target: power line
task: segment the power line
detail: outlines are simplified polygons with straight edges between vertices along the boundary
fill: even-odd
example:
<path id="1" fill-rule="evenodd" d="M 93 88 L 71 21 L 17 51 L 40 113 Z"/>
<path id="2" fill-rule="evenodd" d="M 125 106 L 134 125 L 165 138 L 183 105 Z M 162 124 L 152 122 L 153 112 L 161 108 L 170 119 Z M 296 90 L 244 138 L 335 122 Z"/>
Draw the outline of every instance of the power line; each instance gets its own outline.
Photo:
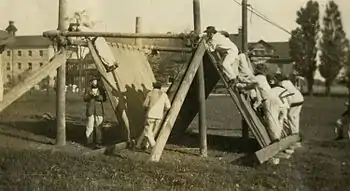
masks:
<path id="1" fill-rule="evenodd" d="M 291 32 L 290 32 L 286 29 L 276 23 L 272 21 L 265 15 L 260 12 L 251 6 L 250 5 L 247 9 L 252 13 L 260 18 L 265 21 L 272 25 L 289 34 L 291 34 Z M 242 4 L 236 0 L 233 0 L 235 3 L 241 6 L 242 6 Z"/>

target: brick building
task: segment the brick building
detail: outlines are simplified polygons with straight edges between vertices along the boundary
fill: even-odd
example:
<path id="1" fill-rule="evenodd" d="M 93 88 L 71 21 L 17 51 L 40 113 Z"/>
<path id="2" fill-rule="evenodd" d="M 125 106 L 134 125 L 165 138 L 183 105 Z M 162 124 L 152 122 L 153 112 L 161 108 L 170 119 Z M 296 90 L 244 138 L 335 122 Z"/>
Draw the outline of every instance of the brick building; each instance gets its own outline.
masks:
<path id="1" fill-rule="evenodd" d="M 13 21 L 9 21 L 9 26 L 5 29 L 9 34 L 14 36 L 13 41 L 7 45 L 2 55 L 3 71 L 3 77 L 4 85 L 8 87 L 16 84 L 24 79 L 29 71 L 37 69 L 48 63 L 49 59 L 54 55 L 54 51 L 50 40 L 39 35 L 31 36 L 16 36 L 17 29 L 15 26 Z M 52 87 L 53 84 L 53 79 L 56 74 L 52 72 L 49 79 L 51 79 L 49 82 Z"/>

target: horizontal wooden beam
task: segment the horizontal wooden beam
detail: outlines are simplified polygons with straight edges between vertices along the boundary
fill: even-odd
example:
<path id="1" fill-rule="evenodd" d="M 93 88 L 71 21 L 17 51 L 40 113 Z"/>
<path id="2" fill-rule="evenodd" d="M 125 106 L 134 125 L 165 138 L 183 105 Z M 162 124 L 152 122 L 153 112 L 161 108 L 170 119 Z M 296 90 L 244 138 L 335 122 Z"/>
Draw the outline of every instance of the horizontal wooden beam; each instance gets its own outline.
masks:
<path id="1" fill-rule="evenodd" d="M 53 57 L 49 62 L 42 67 L 37 70 L 34 71 L 34 70 L 28 73 L 28 77 L 24 79 L 25 80 L 21 82 L 17 85 L 11 89 L 5 94 L 2 102 L 0 102 L 0 112 L 2 111 L 11 104 L 19 98 L 26 92 L 30 90 L 33 86 L 37 84 L 50 74 L 50 72 L 53 72 L 65 62 L 66 62 L 66 55 L 64 54 L 58 54 Z"/>
<path id="2" fill-rule="evenodd" d="M 193 52 L 193 49 L 189 48 L 172 47 L 166 47 L 154 46 L 148 47 L 150 46 L 144 46 L 143 49 L 148 49 L 158 51 L 174 52 L 184 52 L 189 53 Z"/>
<path id="3" fill-rule="evenodd" d="M 159 46 L 149 45 L 145 45 L 140 48 L 142 49 L 147 49 L 159 51 L 172 52 L 185 52 L 190 53 L 194 50 L 192 48 L 182 47 L 175 47 Z M 71 40 L 71 44 L 75 46 L 87 46 L 87 42 L 83 40 Z M 136 46 L 135 48 L 137 48 Z"/>
<path id="4" fill-rule="evenodd" d="M 187 34 L 176 34 L 148 33 L 124 33 L 104 32 L 63 32 L 55 30 L 51 30 L 53 31 L 47 31 L 43 33 L 43 36 L 48 37 L 62 36 L 69 37 L 104 37 L 125 38 L 153 38 L 172 39 L 182 39 L 186 37 L 191 35 Z"/>
<path id="5" fill-rule="evenodd" d="M 295 143 L 301 140 L 300 139 L 299 135 L 295 135 L 293 136 L 289 136 L 285 138 L 280 140 L 280 141 L 273 144 L 266 146 L 268 147 L 263 148 L 255 153 L 255 155 L 260 164 L 261 164 L 268 160 L 280 152 L 286 149 L 294 143 Z"/>
<path id="6" fill-rule="evenodd" d="M 99 149 L 88 151 L 82 154 L 84 155 L 93 156 L 107 154 L 119 154 L 114 152 L 119 151 L 127 148 L 131 146 L 132 145 L 128 142 L 122 142 L 120 143 L 119 143 L 107 146 Z"/>

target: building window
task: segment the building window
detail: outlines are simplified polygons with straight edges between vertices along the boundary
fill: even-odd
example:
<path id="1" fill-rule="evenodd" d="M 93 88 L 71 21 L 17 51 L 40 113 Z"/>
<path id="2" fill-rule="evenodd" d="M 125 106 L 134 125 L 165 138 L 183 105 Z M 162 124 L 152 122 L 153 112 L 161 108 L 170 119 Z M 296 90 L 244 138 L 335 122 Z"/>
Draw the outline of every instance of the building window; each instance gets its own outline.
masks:
<path id="1" fill-rule="evenodd" d="M 16 64 L 18 65 L 18 69 L 21 70 L 22 68 L 22 64 L 20 63 Z"/>
<path id="2" fill-rule="evenodd" d="M 22 56 L 22 52 L 20 51 L 18 51 L 18 56 Z"/>
<path id="3" fill-rule="evenodd" d="M 40 50 L 39 53 L 40 56 L 43 56 L 43 50 Z"/>
<path id="4" fill-rule="evenodd" d="M 32 51 L 30 49 L 28 52 L 29 57 L 30 56 L 32 56 Z"/>
<path id="5" fill-rule="evenodd" d="M 18 80 L 21 81 L 22 81 L 22 76 L 20 75 L 18 75 Z"/>
<path id="6" fill-rule="evenodd" d="M 7 63 L 7 67 L 6 67 L 8 71 L 11 70 L 11 66 L 10 63 Z"/>
<path id="7" fill-rule="evenodd" d="M 43 65 L 43 63 L 42 62 L 39 63 L 40 65 L 41 68 Z"/>
<path id="8" fill-rule="evenodd" d="M 7 56 L 11 56 L 11 51 L 7 51 Z"/>
<path id="9" fill-rule="evenodd" d="M 32 70 L 32 63 L 28 63 L 28 69 L 31 70 Z"/>
<path id="10" fill-rule="evenodd" d="M 7 82 L 11 82 L 12 78 L 11 79 L 11 75 L 7 75 Z"/>

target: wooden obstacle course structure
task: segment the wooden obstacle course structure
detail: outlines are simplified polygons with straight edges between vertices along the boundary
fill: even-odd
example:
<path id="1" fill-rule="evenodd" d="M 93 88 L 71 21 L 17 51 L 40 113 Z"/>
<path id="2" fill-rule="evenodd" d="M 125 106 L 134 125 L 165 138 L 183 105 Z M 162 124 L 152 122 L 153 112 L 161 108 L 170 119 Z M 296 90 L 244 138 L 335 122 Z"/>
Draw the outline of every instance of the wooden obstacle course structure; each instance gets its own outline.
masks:
<path id="1" fill-rule="evenodd" d="M 206 147 L 205 116 L 205 100 L 221 77 L 211 56 L 206 52 L 203 40 L 193 49 L 181 49 L 173 47 L 155 47 L 148 49 L 157 49 L 161 51 L 176 51 L 180 52 L 189 51 L 193 51 L 193 55 L 191 60 L 185 69 L 183 69 L 169 90 L 168 93 L 172 101 L 172 107 L 165 117 L 162 124 L 156 146 L 152 149 L 151 161 L 159 161 L 160 157 L 171 131 L 178 132 L 183 132 L 188 126 L 199 111 L 200 115 L 201 153 L 205 157 Z M 101 75 L 108 94 L 109 99 L 117 118 L 119 122 L 123 122 L 125 128 L 127 132 L 125 138 L 126 142 L 138 135 L 137 129 L 140 128 L 141 123 L 137 123 L 136 119 L 142 121 L 140 106 L 142 100 L 141 96 L 138 97 L 131 84 L 136 84 L 138 89 L 145 82 L 143 90 L 148 90 L 151 88 L 150 83 L 155 79 L 145 56 L 141 54 L 140 47 L 136 48 L 122 44 L 110 44 L 116 59 L 122 62 L 121 67 L 112 73 L 106 73 L 102 63 L 96 51 L 91 42 L 74 42 L 80 45 L 88 46 L 95 61 L 96 67 Z M 96 32 L 66 32 L 65 21 L 67 0 L 60 0 L 59 23 L 59 31 L 56 30 L 44 32 L 43 35 L 49 37 L 108 37 L 131 38 L 135 39 L 144 38 L 183 39 L 189 37 L 189 34 L 164 34 L 120 33 Z M 262 149 L 257 152 L 257 157 L 261 163 L 267 158 L 272 156 L 281 149 L 283 149 L 292 142 L 298 140 L 298 137 L 288 137 L 280 142 L 281 146 L 274 144 L 267 146 L 269 142 L 258 120 L 254 119 L 252 111 L 247 102 L 242 101 L 243 97 L 236 92 L 232 92 L 235 103 L 240 106 L 240 111 L 246 121 L 253 131 Z M 57 101 L 57 145 L 65 145 L 65 95 L 64 91 L 65 81 L 65 51 L 61 45 L 62 56 L 61 61 L 56 60 L 51 68 L 59 68 L 58 72 Z M 125 108 L 125 99 L 126 86 L 130 86 L 134 93 L 132 102 L 135 104 L 135 113 L 136 117 L 128 114 Z M 195 30 L 198 36 L 200 29 L 199 0 L 194 0 Z M 33 84 L 36 79 L 42 78 L 47 72 L 43 74 L 30 76 L 34 78 L 29 82 L 27 87 L 18 87 L 21 91 L 14 89 L 23 94 L 29 86 Z M 134 70 L 139 65 L 147 68 L 140 69 L 146 73 L 140 75 L 133 70 L 130 70 L 130 65 L 136 63 Z M 5 98 L 11 101 L 4 105 L 4 108 L 12 102 L 10 98 Z M 136 77 L 131 80 L 123 80 L 131 77 Z M 122 147 L 128 144 L 121 143 Z M 135 119 L 136 123 L 132 123 Z"/>

